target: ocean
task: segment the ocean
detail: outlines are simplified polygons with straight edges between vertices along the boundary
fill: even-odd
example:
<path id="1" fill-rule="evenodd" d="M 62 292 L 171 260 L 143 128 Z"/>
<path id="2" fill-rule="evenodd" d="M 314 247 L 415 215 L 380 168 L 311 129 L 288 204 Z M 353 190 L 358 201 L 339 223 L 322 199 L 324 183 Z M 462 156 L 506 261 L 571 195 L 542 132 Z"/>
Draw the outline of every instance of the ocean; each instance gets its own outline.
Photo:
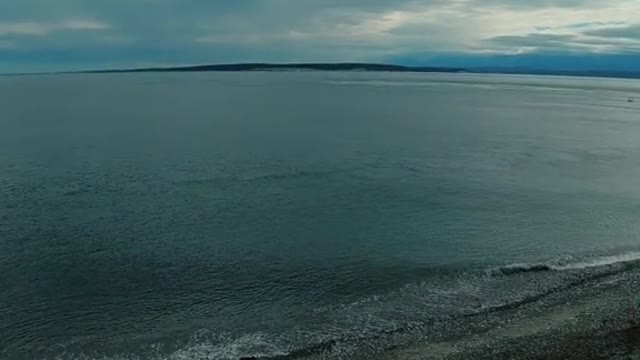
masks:
<path id="1" fill-rule="evenodd" d="M 554 349 L 583 334 L 610 334 L 634 321 L 633 305 L 640 293 L 640 80 L 504 75 L 382 73 L 361 72 L 240 72 L 220 73 L 75 74 L 0 77 L 0 358 L 7 360 L 416 359 L 523 358 L 540 349 Z"/>

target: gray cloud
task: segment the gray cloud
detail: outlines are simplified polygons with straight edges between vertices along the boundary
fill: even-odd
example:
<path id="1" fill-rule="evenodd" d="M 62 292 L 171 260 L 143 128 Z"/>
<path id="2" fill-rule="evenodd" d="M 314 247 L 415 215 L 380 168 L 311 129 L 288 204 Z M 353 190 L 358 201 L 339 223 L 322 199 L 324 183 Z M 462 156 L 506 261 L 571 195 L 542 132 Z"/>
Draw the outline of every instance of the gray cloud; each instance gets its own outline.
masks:
<path id="1" fill-rule="evenodd" d="M 493 5 L 505 8 L 524 8 L 529 9 L 552 8 L 582 8 L 602 5 L 602 2 L 598 0 L 470 0 L 475 6 L 482 7 Z"/>
<path id="2" fill-rule="evenodd" d="M 633 25 L 610 27 L 587 31 L 584 32 L 585 35 L 604 38 L 634 39 L 640 40 L 640 24 L 635 24 Z"/>
<path id="3" fill-rule="evenodd" d="M 505 49 L 509 49 L 515 52 L 523 49 L 528 51 L 545 52 L 564 52 L 568 53 L 577 52 L 600 52 L 605 51 L 612 54 L 637 53 L 640 48 L 640 40 L 590 37 L 586 37 L 581 34 L 530 33 L 530 34 L 519 36 L 499 36 L 486 40 L 490 43 Z"/>
<path id="4" fill-rule="evenodd" d="M 596 26 L 600 26 L 625 25 L 625 24 L 626 23 L 617 21 L 603 22 L 598 21 L 596 22 L 585 22 L 572 24 L 564 26 L 563 27 L 563 28 L 572 29 L 582 29 Z"/>
<path id="5" fill-rule="evenodd" d="M 498 6 L 520 8 L 561 7 L 573 7 L 584 6 L 596 0 L 462 0 L 454 2 L 443 0 L 317 0 L 311 1 L 289 0 L 245 0 L 223 1 L 197 0 L 113 0 L 107 1 L 85 0 L 57 0 L 53 6 L 51 0 L 19 0 L 0 4 L 0 22 L 42 21 L 47 22 L 64 20 L 70 18 L 92 18 L 112 24 L 113 32 L 143 41 L 180 42 L 205 34 L 221 36 L 231 34 L 237 37 L 243 34 L 252 35 L 258 34 L 262 35 L 275 34 L 292 31 L 323 33 L 339 24 L 347 24 L 359 21 L 368 14 L 384 11 L 422 9 L 438 5 L 459 4 L 470 12 L 490 6 Z"/>
<path id="6" fill-rule="evenodd" d="M 115 29 L 143 38 L 179 38 L 199 33 L 207 26 L 220 32 L 251 31 L 262 34 L 279 29 L 288 29 L 314 24 L 321 18 L 335 20 L 352 18 L 353 14 L 407 8 L 416 2 L 409 0 L 394 1 L 376 0 L 369 1 L 361 0 L 340 1 L 336 0 L 322 0 L 310 2 L 287 0 L 244 0 L 224 1 L 192 0 L 121 0 L 99 1 L 77 0 L 58 0 L 53 7 L 50 0 L 21 0 L 12 4 L 0 5 L 0 22 L 49 21 L 72 18 L 94 18 L 113 24 Z"/>
<path id="7" fill-rule="evenodd" d="M 489 42 L 504 46 L 513 47 L 551 47 L 549 46 L 557 47 L 558 45 L 562 46 L 572 42 L 575 38 L 575 35 L 536 33 L 530 33 L 530 34 L 519 36 L 498 36 L 487 40 L 490 41 Z"/>

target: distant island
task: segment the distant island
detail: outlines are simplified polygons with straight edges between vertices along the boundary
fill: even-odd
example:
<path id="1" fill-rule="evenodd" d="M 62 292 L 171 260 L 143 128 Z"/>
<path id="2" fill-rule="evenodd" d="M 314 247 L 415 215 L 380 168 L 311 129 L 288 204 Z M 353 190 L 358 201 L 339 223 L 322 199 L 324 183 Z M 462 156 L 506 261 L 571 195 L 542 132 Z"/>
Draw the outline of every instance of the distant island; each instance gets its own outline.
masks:
<path id="1" fill-rule="evenodd" d="M 613 78 L 640 79 L 640 71 L 612 70 L 571 70 L 518 67 L 467 67 L 427 66 L 414 66 L 374 63 L 343 62 L 339 63 L 248 63 L 214 64 L 182 66 L 155 67 L 120 69 L 86 70 L 62 72 L 22 73 L 6 74 L 0 74 L 0 76 L 9 76 L 55 74 L 76 74 L 80 73 L 97 74 L 124 73 L 167 72 L 249 72 L 253 71 L 294 72 L 298 71 L 369 72 L 420 73 L 459 73 L 482 74 L 505 74 L 538 75 L 584 77 Z"/>
<path id="2" fill-rule="evenodd" d="M 389 64 L 344 62 L 346 63 L 243 63 L 164 67 L 158 67 L 123 69 L 96 70 L 82 71 L 78 73 L 128 73 L 151 72 L 236 72 L 259 71 L 340 71 L 395 72 L 418 73 L 447 73 L 506 74 L 547 75 L 564 76 L 593 77 L 622 78 L 640 78 L 640 72 L 618 71 L 614 70 L 610 71 L 603 70 L 587 71 L 557 70 L 525 68 L 497 67 L 472 67 L 468 68 L 427 66 L 410 66 Z"/>
<path id="3" fill-rule="evenodd" d="M 139 68 L 133 69 L 84 71 L 84 73 L 112 73 L 135 72 L 197 72 L 214 71 L 223 72 L 246 71 L 365 71 L 388 72 L 467 72 L 465 69 L 460 68 L 438 67 L 420 67 L 396 65 L 368 63 L 288 63 L 284 64 L 264 63 L 241 63 L 237 64 L 203 65 L 190 66 L 168 67 Z"/>

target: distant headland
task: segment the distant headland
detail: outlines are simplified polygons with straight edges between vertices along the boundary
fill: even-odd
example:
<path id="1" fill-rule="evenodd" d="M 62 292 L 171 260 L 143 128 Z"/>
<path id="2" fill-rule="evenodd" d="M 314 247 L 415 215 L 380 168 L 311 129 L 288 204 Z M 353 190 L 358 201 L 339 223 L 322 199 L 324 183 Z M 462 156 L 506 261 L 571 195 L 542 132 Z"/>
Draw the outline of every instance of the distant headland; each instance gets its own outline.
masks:
<path id="1" fill-rule="evenodd" d="M 467 67 L 427 66 L 413 66 L 377 63 L 342 62 L 336 63 L 324 63 L 314 62 L 312 63 L 247 63 L 213 64 L 181 66 L 111 69 L 85 70 L 58 72 L 23 73 L 5 74 L 0 74 L 2 76 L 36 75 L 53 74 L 95 74 L 128 73 L 177 72 L 269 72 L 300 72 L 304 71 L 365 72 L 425 73 L 460 73 L 483 74 L 508 74 L 586 77 L 640 79 L 640 71 L 612 70 L 572 70 L 519 67 Z"/>
<path id="2" fill-rule="evenodd" d="M 438 73 L 515 74 L 542 75 L 590 77 L 626 78 L 640 78 L 640 72 L 619 71 L 615 70 L 609 71 L 604 70 L 588 71 L 557 70 L 525 68 L 513 68 L 505 67 L 501 68 L 475 67 L 466 68 L 456 67 L 422 66 L 411 66 L 376 63 L 343 62 L 341 63 L 240 63 L 161 67 L 80 71 L 75 73 L 128 73 L 151 72 L 235 72 L 260 71 L 348 71 L 352 72 L 359 71 L 375 72 L 420 73 Z"/>
<path id="3" fill-rule="evenodd" d="M 389 72 L 466 72 L 466 70 L 461 68 L 439 67 L 422 67 L 369 63 L 262 63 L 240 63 L 236 64 L 203 65 L 189 66 L 167 67 L 158 67 L 114 70 L 106 70 L 84 71 L 86 73 L 111 73 L 134 72 L 195 72 L 214 71 L 223 72 L 246 71 L 366 71 Z"/>

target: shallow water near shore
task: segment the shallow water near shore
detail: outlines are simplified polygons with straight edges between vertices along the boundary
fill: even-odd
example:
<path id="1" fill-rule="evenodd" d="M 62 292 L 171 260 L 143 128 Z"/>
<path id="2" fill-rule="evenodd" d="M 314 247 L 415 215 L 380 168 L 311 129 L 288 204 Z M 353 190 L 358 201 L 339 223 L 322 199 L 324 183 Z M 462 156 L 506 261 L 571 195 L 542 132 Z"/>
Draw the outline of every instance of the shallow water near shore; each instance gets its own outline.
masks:
<path id="1" fill-rule="evenodd" d="M 640 205 L 640 102 L 640 82 L 628 80 L 497 75 L 357 73 L 252 73 L 131 74 L 0 77 L 0 359 L 31 359 L 172 359 L 329 358 L 459 358 L 507 347 L 521 339 L 552 342 L 577 330 L 593 333 L 629 325 L 635 295 L 640 295 L 640 222 L 636 221 Z"/>

